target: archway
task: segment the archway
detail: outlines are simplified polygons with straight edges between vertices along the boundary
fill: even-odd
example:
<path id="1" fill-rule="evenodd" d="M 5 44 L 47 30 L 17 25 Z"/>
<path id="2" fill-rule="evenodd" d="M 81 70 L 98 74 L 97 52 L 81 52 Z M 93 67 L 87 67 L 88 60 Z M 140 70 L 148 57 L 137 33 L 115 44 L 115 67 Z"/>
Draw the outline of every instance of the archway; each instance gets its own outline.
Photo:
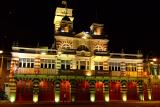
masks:
<path id="1" fill-rule="evenodd" d="M 147 84 L 143 84 L 143 88 L 144 92 L 143 90 L 144 94 L 144 100 L 149 100 L 148 97 L 148 95 Z M 150 98 L 151 98 L 151 97 L 150 96 Z"/>
<path id="2" fill-rule="evenodd" d="M 129 82 L 127 85 L 127 99 L 130 100 L 138 100 L 138 97 L 137 86 L 136 82 Z"/>
<path id="3" fill-rule="evenodd" d="M 41 81 L 39 84 L 39 101 L 54 101 L 54 87 L 53 82 L 47 81 Z"/>
<path id="4" fill-rule="evenodd" d="M 152 100 L 160 100 L 160 84 L 153 84 L 152 87 Z"/>
<path id="5" fill-rule="evenodd" d="M 95 86 L 96 92 L 96 101 L 104 101 L 104 83 L 102 82 L 96 82 Z"/>
<path id="6" fill-rule="evenodd" d="M 121 88 L 121 83 L 119 82 L 110 82 L 110 86 L 109 89 L 110 87 L 109 93 L 110 99 L 113 100 L 121 100 L 121 90 L 120 86 Z"/>
<path id="7" fill-rule="evenodd" d="M 27 81 L 21 80 L 20 79 L 17 83 L 16 97 L 16 101 L 20 102 L 23 101 L 32 101 L 33 93 L 33 84 L 31 80 Z"/>
<path id="8" fill-rule="evenodd" d="M 90 96 L 89 89 L 89 85 L 88 81 L 79 81 L 78 83 L 77 81 L 76 95 L 76 100 L 77 102 L 84 101 L 90 101 Z"/>
<path id="9" fill-rule="evenodd" d="M 65 81 L 61 81 L 60 86 L 60 100 L 63 102 L 70 102 L 71 100 L 71 86 L 69 81 L 63 80 Z"/>

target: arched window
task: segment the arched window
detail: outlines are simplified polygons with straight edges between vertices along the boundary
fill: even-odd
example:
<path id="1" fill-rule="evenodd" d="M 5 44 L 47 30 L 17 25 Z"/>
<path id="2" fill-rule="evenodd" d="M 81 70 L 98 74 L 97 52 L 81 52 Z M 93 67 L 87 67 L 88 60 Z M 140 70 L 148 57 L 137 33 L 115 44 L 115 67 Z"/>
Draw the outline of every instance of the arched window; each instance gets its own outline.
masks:
<path id="1" fill-rule="evenodd" d="M 63 49 L 71 49 L 71 47 L 68 43 L 64 43 L 61 47 Z"/>
<path id="2" fill-rule="evenodd" d="M 95 51 L 103 51 L 103 50 L 102 46 L 98 45 L 95 46 Z"/>
<path id="3" fill-rule="evenodd" d="M 82 50 L 86 51 L 89 51 L 88 47 L 84 45 L 80 45 L 77 49 L 77 51 L 84 51 Z"/>

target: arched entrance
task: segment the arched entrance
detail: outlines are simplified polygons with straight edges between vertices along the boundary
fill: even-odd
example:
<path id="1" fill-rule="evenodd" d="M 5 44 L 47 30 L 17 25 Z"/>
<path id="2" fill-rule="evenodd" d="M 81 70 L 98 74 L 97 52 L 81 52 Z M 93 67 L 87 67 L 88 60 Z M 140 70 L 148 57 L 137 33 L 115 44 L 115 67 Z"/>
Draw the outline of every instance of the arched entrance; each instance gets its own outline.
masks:
<path id="1" fill-rule="evenodd" d="M 95 86 L 96 92 L 96 101 L 104 101 L 104 83 L 102 82 L 96 82 Z"/>
<path id="2" fill-rule="evenodd" d="M 148 97 L 148 95 L 147 84 L 143 84 L 143 86 L 144 92 L 143 90 L 144 94 L 144 100 L 149 100 Z"/>
<path id="3" fill-rule="evenodd" d="M 65 81 L 61 81 L 60 86 L 60 100 L 63 102 L 70 102 L 71 100 L 71 86 L 69 81 L 63 80 Z"/>
<path id="4" fill-rule="evenodd" d="M 52 82 L 48 81 L 41 81 L 39 84 L 39 101 L 54 101 L 54 86 Z"/>
<path id="5" fill-rule="evenodd" d="M 138 100 L 138 97 L 137 86 L 136 82 L 129 82 L 127 85 L 127 99 L 130 100 Z"/>
<path id="6" fill-rule="evenodd" d="M 76 95 L 76 100 L 77 102 L 84 101 L 90 101 L 90 96 L 89 89 L 89 85 L 88 81 L 79 81 L 78 83 L 77 81 Z"/>
<path id="7" fill-rule="evenodd" d="M 20 102 L 23 101 L 32 101 L 33 93 L 33 84 L 31 80 L 27 81 L 21 80 L 20 79 L 17 83 L 16 97 L 16 101 Z"/>
<path id="8" fill-rule="evenodd" d="M 119 82 L 110 82 L 110 87 L 108 88 L 110 88 L 109 92 L 110 100 L 121 100 L 121 90 L 120 86 L 121 88 L 121 83 Z"/>
<path id="9" fill-rule="evenodd" d="M 152 87 L 152 100 L 160 100 L 160 84 L 153 84 Z"/>

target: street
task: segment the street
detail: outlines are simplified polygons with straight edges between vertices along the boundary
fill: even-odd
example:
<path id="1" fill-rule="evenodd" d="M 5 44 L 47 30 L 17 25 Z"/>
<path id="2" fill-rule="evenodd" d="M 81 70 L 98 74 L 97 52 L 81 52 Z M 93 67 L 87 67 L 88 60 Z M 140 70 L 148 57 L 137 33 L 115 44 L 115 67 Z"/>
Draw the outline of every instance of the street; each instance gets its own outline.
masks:
<path id="1" fill-rule="evenodd" d="M 79 107 L 83 107 L 81 106 L 86 107 L 160 107 L 160 101 L 146 101 L 142 102 L 136 101 L 130 101 L 126 102 L 118 101 L 112 101 L 108 103 L 74 103 L 70 104 L 72 103 L 61 104 L 45 103 L 41 103 L 43 102 L 35 104 L 31 103 L 0 103 L 0 107 L 73 107 L 71 106 L 76 107 L 74 106 Z"/>

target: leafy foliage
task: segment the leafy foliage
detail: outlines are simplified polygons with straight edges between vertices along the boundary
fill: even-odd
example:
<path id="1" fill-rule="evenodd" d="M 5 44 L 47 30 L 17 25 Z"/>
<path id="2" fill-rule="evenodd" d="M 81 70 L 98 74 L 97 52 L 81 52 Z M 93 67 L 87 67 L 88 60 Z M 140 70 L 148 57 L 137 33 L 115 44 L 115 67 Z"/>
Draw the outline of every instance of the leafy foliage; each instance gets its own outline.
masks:
<path id="1" fill-rule="evenodd" d="M 6 95 L 4 91 L 0 91 L 0 100 L 7 100 L 8 96 Z"/>

